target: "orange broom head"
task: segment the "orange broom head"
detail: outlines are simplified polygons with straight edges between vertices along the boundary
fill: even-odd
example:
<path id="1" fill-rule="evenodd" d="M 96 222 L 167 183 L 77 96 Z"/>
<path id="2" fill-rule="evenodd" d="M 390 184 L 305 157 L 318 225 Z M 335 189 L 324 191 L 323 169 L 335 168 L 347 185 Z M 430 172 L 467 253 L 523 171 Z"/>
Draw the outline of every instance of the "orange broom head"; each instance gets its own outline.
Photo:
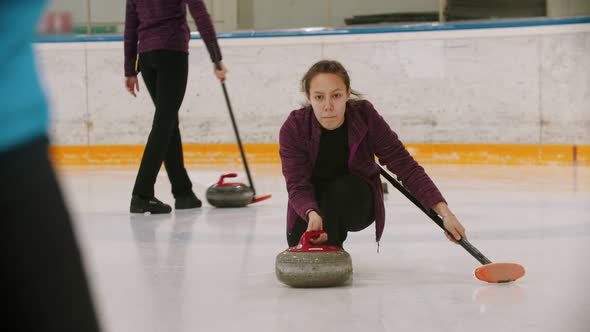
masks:
<path id="1" fill-rule="evenodd" d="M 492 264 L 487 264 L 480 267 L 475 270 L 475 277 L 480 280 L 490 283 L 499 283 L 515 281 L 525 275 L 525 271 L 524 267 L 518 264 L 512 263 L 490 263 Z"/>

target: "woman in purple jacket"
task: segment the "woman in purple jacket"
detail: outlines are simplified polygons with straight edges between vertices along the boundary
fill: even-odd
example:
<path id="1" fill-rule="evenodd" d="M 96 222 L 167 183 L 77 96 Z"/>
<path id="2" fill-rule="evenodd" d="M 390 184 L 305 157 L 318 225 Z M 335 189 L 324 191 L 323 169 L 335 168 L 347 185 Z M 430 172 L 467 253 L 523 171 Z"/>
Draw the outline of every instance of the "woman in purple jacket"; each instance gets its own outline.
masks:
<path id="1" fill-rule="evenodd" d="M 344 67 L 336 61 L 323 60 L 313 65 L 302 79 L 302 89 L 311 105 L 292 112 L 280 130 L 280 155 L 289 198 L 287 217 L 287 240 L 290 247 L 296 245 L 304 231 L 325 230 L 325 234 L 311 242 L 317 244 L 325 242 L 332 245 L 342 246 L 349 231 L 360 231 L 376 221 L 376 241 L 380 240 L 384 229 L 385 213 L 379 167 L 374 162 L 375 154 L 379 159 L 380 163 L 396 174 L 408 190 L 413 193 L 425 208 L 432 209 L 442 217 L 445 227 L 455 239 L 447 235 L 452 242 L 466 236 L 464 228 L 448 207 L 446 201 L 424 170 L 410 155 L 396 135 L 368 100 L 350 99 L 351 95 L 359 96 L 350 87 L 350 79 Z"/>
<path id="2" fill-rule="evenodd" d="M 178 112 L 182 103 L 186 89 L 188 73 L 188 51 L 190 32 L 186 18 L 186 9 L 187 3 L 202 38 L 206 44 L 212 61 L 220 60 L 221 70 L 214 69 L 214 73 L 219 80 L 225 80 L 226 69 L 221 60 L 221 53 L 218 46 L 215 31 L 203 0 L 127 0 L 124 40 L 125 54 L 125 86 L 134 97 L 139 90 L 137 71 L 141 72 L 149 93 L 155 105 L 155 113 L 151 131 L 144 152 L 133 190 L 130 208 L 130 213 L 171 213 L 171 207 L 155 198 L 154 187 L 159 170 L 163 161 L 172 187 L 176 209 L 200 208 L 201 203 L 192 190 L 192 184 L 184 167 L 183 154 L 178 119 Z"/>

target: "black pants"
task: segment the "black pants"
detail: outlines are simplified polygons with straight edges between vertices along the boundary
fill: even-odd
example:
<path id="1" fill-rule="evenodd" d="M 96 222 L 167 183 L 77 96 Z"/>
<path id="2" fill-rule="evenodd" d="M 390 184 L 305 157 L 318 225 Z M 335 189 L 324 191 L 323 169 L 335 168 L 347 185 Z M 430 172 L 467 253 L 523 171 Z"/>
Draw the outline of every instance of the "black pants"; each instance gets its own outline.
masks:
<path id="1" fill-rule="evenodd" d="M 179 127 L 178 114 L 186 91 L 188 72 L 188 54 L 180 51 L 164 50 L 156 50 L 140 54 L 139 61 L 142 76 L 155 106 L 155 113 L 151 131 L 145 147 L 140 167 L 136 179 L 133 194 L 148 198 L 154 196 L 154 186 L 163 161 L 172 187 L 172 194 L 176 197 L 192 193 L 192 185 L 184 165 L 182 146 Z"/>
<path id="2" fill-rule="evenodd" d="M 3 326 L 8 326 L 11 331 L 70 331 L 75 332 L 86 331 L 93 332 L 99 329 L 79 251 L 66 207 L 47 154 L 47 140 L 43 137 L 0 154 L 0 283 L 2 300 L 5 304 Z"/>
<path id="3" fill-rule="evenodd" d="M 355 232 L 364 229 L 373 223 L 374 219 L 374 214 L 373 195 L 368 184 L 358 177 L 350 175 L 338 177 L 329 183 L 315 184 L 316 197 L 323 220 L 323 228 L 326 232 L 328 236 L 328 242 L 325 244 L 341 246 L 346 239 L 349 231 Z M 287 239 L 289 246 L 295 246 L 299 242 L 301 235 L 307 230 L 307 223 L 299 217 L 290 233 L 287 234 Z"/>

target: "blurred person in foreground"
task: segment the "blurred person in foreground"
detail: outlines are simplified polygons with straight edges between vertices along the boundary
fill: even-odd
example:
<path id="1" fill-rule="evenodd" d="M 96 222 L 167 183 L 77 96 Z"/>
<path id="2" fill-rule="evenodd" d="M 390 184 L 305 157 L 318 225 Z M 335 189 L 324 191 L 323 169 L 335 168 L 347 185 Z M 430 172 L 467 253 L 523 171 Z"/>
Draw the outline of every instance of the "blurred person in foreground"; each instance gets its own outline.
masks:
<path id="1" fill-rule="evenodd" d="M 52 166 L 48 156 L 48 105 L 37 76 L 32 44 L 36 25 L 45 4 L 45 0 L 5 0 L 0 2 L 0 121 L 0 251 L 0 280 L 2 299 L 6 306 L 3 322 L 4 331 L 59 331 L 92 332 L 100 330 L 71 221 Z"/>

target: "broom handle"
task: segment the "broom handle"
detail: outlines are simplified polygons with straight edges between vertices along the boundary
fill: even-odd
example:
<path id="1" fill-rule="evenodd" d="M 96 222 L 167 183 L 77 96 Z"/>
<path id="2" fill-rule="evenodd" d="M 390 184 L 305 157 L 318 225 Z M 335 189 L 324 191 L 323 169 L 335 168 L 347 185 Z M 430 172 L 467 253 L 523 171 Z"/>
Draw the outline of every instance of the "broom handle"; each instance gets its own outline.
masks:
<path id="1" fill-rule="evenodd" d="M 441 228 L 446 232 L 450 234 L 444 227 L 444 223 L 440 216 L 433 211 L 427 211 L 413 195 L 381 165 L 377 164 L 380 169 L 380 174 L 384 177 L 397 189 L 429 217 Z M 491 261 L 486 257 L 466 239 L 462 237 L 458 242 L 461 246 L 483 265 L 492 263 Z"/>
<path id="2" fill-rule="evenodd" d="M 256 197 L 256 193 L 251 176 L 246 157 L 242 144 L 238 129 L 232 109 L 226 86 L 224 80 L 221 83 L 225 99 L 229 112 L 232 124 L 242 159 L 247 176 L 249 185 L 253 192 L 253 196 Z M 211 44 L 211 49 L 213 53 L 215 66 L 217 70 L 221 70 L 221 66 L 216 46 Z"/>

